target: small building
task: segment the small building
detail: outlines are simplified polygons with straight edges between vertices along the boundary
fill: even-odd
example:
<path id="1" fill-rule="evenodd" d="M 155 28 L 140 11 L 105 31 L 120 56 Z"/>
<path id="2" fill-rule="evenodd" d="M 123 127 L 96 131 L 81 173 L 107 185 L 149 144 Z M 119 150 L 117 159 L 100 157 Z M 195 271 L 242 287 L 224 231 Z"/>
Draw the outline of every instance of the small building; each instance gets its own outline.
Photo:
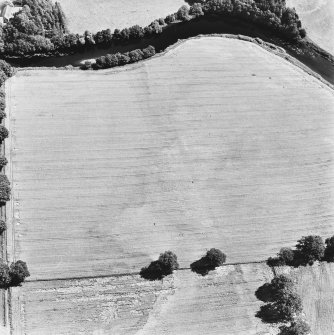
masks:
<path id="1" fill-rule="evenodd" d="M 22 7 L 16 7 L 12 4 L 8 2 L 6 2 L 3 6 L 1 11 L 0 18 L 1 19 L 0 22 L 1 23 L 3 24 L 8 23 L 9 19 L 13 17 L 16 13 L 22 10 Z"/>

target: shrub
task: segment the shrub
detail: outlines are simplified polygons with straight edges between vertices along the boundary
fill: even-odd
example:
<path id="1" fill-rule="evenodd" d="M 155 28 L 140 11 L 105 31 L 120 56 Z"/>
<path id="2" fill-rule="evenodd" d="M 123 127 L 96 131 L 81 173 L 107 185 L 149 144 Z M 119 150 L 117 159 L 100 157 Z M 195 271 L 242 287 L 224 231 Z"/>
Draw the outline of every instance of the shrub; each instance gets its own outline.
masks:
<path id="1" fill-rule="evenodd" d="M 20 260 L 16 261 L 17 262 L 12 263 L 9 269 L 10 281 L 10 285 L 13 286 L 18 286 L 22 284 L 26 278 L 30 276 L 27 265 L 26 263 Z"/>
<path id="2" fill-rule="evenodd" d="M 310 327 L 305 321 L 301 319 L 294 320 L 296 321 L 291 322 L 290 326 L 283 325 L 285 326 L 280 327 L 280 333 L 277 335 L 308 335 L 310 332 Z"/>
<path id="3" fill-rule="evenodd" d="M 5 127 L 1 125 L 0 126 L 0 141 L 1 143 L 4 139 L 8 138 L 9 133 L 6 127 Z"/>
<path id="4" fill-rule="evenodd" d="M 312 265 L 315 261 L 319 261 L 323 258 L 325 250 L 325 246 L 323 240 L 320 236 L 310 235 L 311 236 L 302 237 L 302 239 L 298 240 L 298 242 L 296 246 L 297 251 L 299 251 L 302 265 L 306 265 L 307 264 Z"/>
<path id="5" fill-rule="evenodd" d="M 334 262 L 334 236 L 333 236 L 329 238 L 328 237 L 325 241 L 326 245 L 324 256 L 324 260 L 328 262 Z"/>
<path id="6" fill-rule="evenodd" d="M 189 8 L 185 5 L 184 5 L 177 11 L 176 15 L 177 19 L 183 21 L 188 21 L 192 18 L 189 15 Z"/>
<path id="7" fill-rule="evenodd" d="M 4 261 L 0 259 L 0 288 L 6 288 L 9 286 L 10 282 L 9 268 L 8 265 L 3 262 Z"/>
<path id="8" fill-rule="evenodd" d="M 212 248 L 202 258 L 194 262 L 190 265 L 192 271 L 202 275 L 206 275 L 209 271 L 216 269 L 215 268 L 220 266 L 224 264 L 226 260 L 226 255 L 223 253 L 218 249 Z"/>
<path id="9" fill-rule="evenodd" d="M 7 228 L 6 222 L 2 220 L 0 220 L 0 235 L 3 234 L 4 230 L 5 232 Z"/>
<path id="10" fill-rule="evenodd" d="M 177 257 L 174 253 L 170 251 L 166 251 L 165 253 L 161 254 L 160 255 L 158 260 L 151 262 L 149 266 L 141 269 L 140 274 L 141 277 L 148 280 L 160 280 L 164 277 L 173 273 L 173 271 L 178 269 L 179 265 L 177 261 Z"/>
<path id="11" fill-rule="evenodd" d="M 5 118 L 6 118 L 7 115 L 6 114 L 4 111 L 0 110 L 0 123 L 2 119 Z"/>

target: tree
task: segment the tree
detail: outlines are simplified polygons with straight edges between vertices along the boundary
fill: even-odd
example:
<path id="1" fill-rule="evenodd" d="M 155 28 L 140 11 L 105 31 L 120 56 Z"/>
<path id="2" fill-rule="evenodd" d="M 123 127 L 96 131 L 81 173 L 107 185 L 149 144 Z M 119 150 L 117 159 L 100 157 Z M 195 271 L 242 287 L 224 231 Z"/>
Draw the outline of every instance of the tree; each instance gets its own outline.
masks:
<path id="1" fill-rule="evenodd" d="M 10 200 L 10 194 L 11 190 L 10 187 L 10 183 L 6 175 L 0 174 L 0 203 L 3 203 Z"/>
<path id="2" fill-rule="evenodd" d="M 176 21 L 176 14 L 171 14 L 167 16 L 166 15 L 165 22 L 168 24 L 172 23 Z"/>
<path id="3" fill-rule="evenodd" d="M 207 251 L 206 255 L 201 258 L 190 265 L 192 271 L 202 275 L 206 275 L 209 271 L 213 270 L 217 267 L 221 266 L 222 265 L 226 262 L 226 255 L 223 253 L 218 249 L 213 248 L 208 251 Z"/>
<path id="4" fill-rule="evenodd" d="M 179 269 L 179 265 L 178 263 L 176 254 L 170 251 L 163 252 L 165 253 L 160 254 L 158 261 L 160 264 L 163 271 L 164 275 L 168 275 L 173 273 L 173 271 Z"/>
<path id="5" fill-rule="evenodd" d="M 4 166 L 6 166 L 8 162 L 7 158 L 4 156 L 0 156 L 0 169 Z"/>
<path id="6" fill-rule="evenodd" d="M 178 269 L 179 265 L 177 261 L 177 257 L 174 253 L 170 251 L 166 251 L 160 255 L 158 260 L 151 262 L 149 266 L 141 269 L 140 274 L 141 277 L 148 280 L 160 280 L 164 277 L 173 273 L 173 271 Z"/>
<path id="7" fill-rule="evenodd" d="M 6 138 L 7 138 L 9 134 L 7 128 L 1 125 L 0 126 L 0 142 L 1 142 Z"/>
<path id="8" fill-rule="evenodd" d="M 326 246 L 324 256 L 324 260 L 328 262 L 334 262 L 334 236 L 331 237 L 326 239 L 325 242 Z"/>
<path id="9" fill-rule="evenodd" d="M 154 47 L 150 45 L 151 46 L 149 46 L 141 51 L 143 51 L 143 57 L 145 58 L 149 58 L 155 55 L 156 51 L 155 53 L 155 49 Z"/>
<path id="10" fill-rule="evenodd" d="M 177 11 L 176 15 L 177 19 L 183 21 L 188 21 L 192 18 L 189 15 L 189 8 L 185 5 L 184 5 Z"/>
<path id="11" fill-rule="evenodd" d="M 144 32 L 143 28 L 138 25 L 135 25 L 129 28 L 129 38 L 132 39 L 140 39 L 144 36 Z"/>
<path id="12" fill-rule="evenodd" d="M 0 71 L 0 86 L 2 86 L 7 79 L 8 79 L 5 73 L 1 70 Z"/>
<path id="13" fill-rule="evenodd" d="M 278 258 L 282 261 L 284 265 L 292 265 L 294 260 L 295 254 L 295 252 L 290 248 L 284 247 L 282 248 L 281 248 L 278 254 Z"/>
<path id="14" fill-rule="evenodd" d="M 1 70 L 5 73 L 8 78 L 12 76 L 14 73 L 14 68 L 4 60 L 0 60 L 0 70 Z"/>
<path id="15" fill-rule="evenodd" d="M 195 3 L 190 7 L 189 14 L 194 16 L 197 17 L 203 16 L 204 14 L 202 7 L 203 6 L 199 3 Z"/>
<path id="16" fill-rule="evenodd" d="M 6 222 L 2 220 L 0 220 L 0 235 L 2 235 L 5 230 L 6 232 L 7 227 Z"/>
<path id="17" fill-rule="evenodd" d="M 325 246 L 323 240 L 320 236 L 310 235 L 311 236 L 302 237 L 302 239 L 298 240 L 298 242 L 296 246 L 297 251 L 299 251 L 301 259 L 301 264 L 305 265 L 307 264 L 312 265 L 315 261 L 319 261 L 323 258 L 325 250 Z"/>
<path id="18" fill-rule="evenodd" d="M 3 262 L 4 261 L 0 259 L 0 288 L 6 288 L 9 286 L 10 282 L 9 268 L 8 265 Z"/>
<path id="19" fill-rule="evenodd" d="M 301 38 L 305 38 L 307 34 L 305 29 L 304 28 L 300 28 L 302 29 L 299 29 L 299 33 Z"/>
<path id="20" fill-rule="evenodd" d="M 10 285 L 13 286 L 18 286 L 22 284 L 26 278 L 30 276 L 30 274 L 26 263 L 20 260 L 17 261 L 12 263 L 9 269 L 10 281 Z"/>
<path id="21" fill-rule="evenodd" d="M 280 333 L 277 335 L 308 335 L 310 332 L 310 327 L 305 321 L 301 319 L 298 319 L 291 322 L 290 326 L 283 325 L 285 326 L 280 327 Z"/>
<path id="22" fill-rule="evenodd" d="M 137 50 L 130 51 L 129 54 L 130 62 L 137 62 L 143 59 L 143 52 L 139 49 L 135 49 Z"/>

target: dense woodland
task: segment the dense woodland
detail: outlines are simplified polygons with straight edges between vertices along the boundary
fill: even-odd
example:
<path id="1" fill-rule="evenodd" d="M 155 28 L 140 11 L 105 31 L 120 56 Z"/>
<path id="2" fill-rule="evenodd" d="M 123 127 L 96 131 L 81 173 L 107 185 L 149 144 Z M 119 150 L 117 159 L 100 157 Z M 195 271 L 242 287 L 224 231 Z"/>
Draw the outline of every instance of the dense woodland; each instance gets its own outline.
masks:
<path id="1" fill-rule="evenodd" d="M 293 42 L 301 40 L 307 34 L 301 26 L 301 21 L 294 10 L 286 7 L 285 0 L 257 0 L 253 2 L 246 0 L 199 0 L 195 2 L 189 1 L 191 6 L 182 6 L 177 12 L 154 21 L 146 27 L 136 25 L 121 30 L 115 29 L 113 33 L 109 28 L 93 34 L 87 31 L 82 34 L 72 34 L 67 31 L 66 18 L 59 3 L 53 4 L 51 0 L 22 0 L 23 9 L 12 18 L 0 31 L 0 53 L 6 56 L 22 56 L 36 54 L 53 54 L 74 52 L 97 45 L 105 47 L 120 43 L 136 40 L 161 34 L 165 25 L 185 21 L 189 21 L 203 15 L 210 15 L 234 17 L 264 27 Z"/>

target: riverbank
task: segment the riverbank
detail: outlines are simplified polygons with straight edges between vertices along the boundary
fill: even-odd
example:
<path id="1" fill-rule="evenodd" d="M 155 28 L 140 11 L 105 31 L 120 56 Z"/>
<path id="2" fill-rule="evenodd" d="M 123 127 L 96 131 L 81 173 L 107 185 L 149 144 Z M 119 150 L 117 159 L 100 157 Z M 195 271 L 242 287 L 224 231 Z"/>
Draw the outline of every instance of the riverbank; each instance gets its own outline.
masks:
<path id="1" fill-rule="evenodd" d="M 63 68 L 69 65 L 76 67 L 80 67 L 84 60 L 90 59 L 94 59 L 107 54 L 113 54 L 119 52 L 123 53 L 131 51 L 135 49 L 142 49 L 151 45 L 155 47 L 157 53 L 164 51 L 169 47 L 175 44 L 179 40 L 183 40 L 200 35 L 223 34 L 242 35 L 246 35 L 251 38 L 259 38 L 265 42 L 270 43 L 285 49 L 288 54 L 307 66 L 313 71 L 317 73 L 330 83 L 334 85 L 334 60 L 332 56 L 308 40 L 304 44 L 294 45 L 275 36 L 272 32 L 266 31 L 257 26 L 233 17 L 222 17 L 215 15 L 201 17 L 187 22 L 180 22 L 166 26 L 161 34 L 156 36 L 125 44 L 114 45 L 108 48 L 95 47 L 76 54 L 68 55 L 61 57 L 33 57 L 21 59 L 6 59 L 17 67 L 58 67 Z"/>

